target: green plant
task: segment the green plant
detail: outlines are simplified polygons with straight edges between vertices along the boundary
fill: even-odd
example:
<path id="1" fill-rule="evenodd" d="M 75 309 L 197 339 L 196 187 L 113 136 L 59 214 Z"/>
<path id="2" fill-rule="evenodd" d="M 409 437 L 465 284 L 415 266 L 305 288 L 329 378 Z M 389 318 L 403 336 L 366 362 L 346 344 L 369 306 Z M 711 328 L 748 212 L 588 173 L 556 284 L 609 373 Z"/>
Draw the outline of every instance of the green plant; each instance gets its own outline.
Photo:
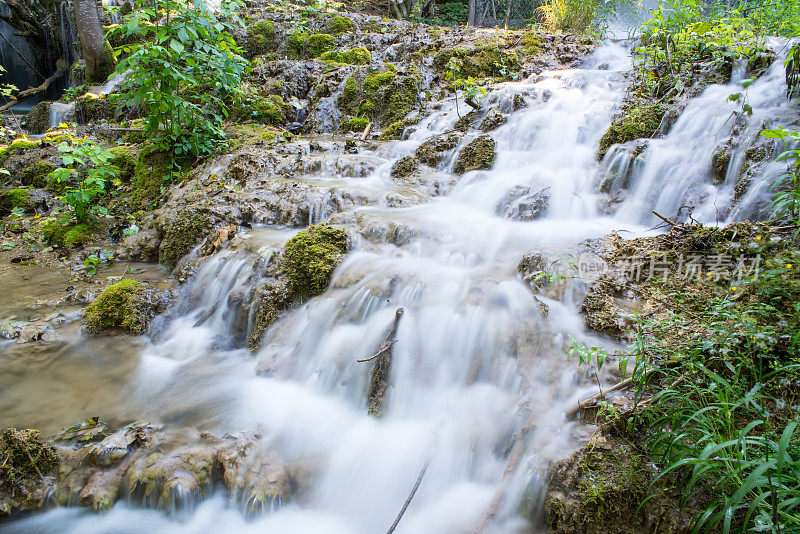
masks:
<path id="1" fill-rule="evenodd" d="M 192 7 L 182 0 L 136 0 L 136 7 L 118 29 L 125 37 L 139 35 L 144 38 L 135 43 L 123 45 L 120 50 L 128 55 L 118 64 L 118 72 L 128 72 L 121 97 L 132 107 L 142 109 L 146 115 L 143 132 L 157 147 L 172 154 L 173 166 L 211 154 L 224 138 L 223 123 L 227 114 L 225 102 L 236 91 L 249 66 L 231 35 L 232 27 L 238 19 L 232 9 L 237 6 L 229 1 L 223 3 L 223 17 L 219 18 L 199 0 L 194 0 Z"/>
<path id="2" fill-rule="evenodd" d="M 115 168 L 109 163 L 115 155 L 101 146 L 90 141 L 75 141 L 74 144 L 64 142 L 58 145 L 58 150 L 62 155 L 62 162 L 64 166 L 56 169 L 48 175 L 48 179 L 58 184 L 69 183 L 75 177 L 78 182 L 78 187 L 67 186 L 65 194 L 59 198 L 69 205 L 78 223 L 95 223 L 97 214 L 106 214 L 107 210 L 94 202 L 105 194 L 107 184 L 116 180 Z"/>
<path id="3" fill-rule="evenodd" d="M 780 139 L 784 142 L 784 150 L 777 158 L 788 163 L 787 172 L 774 185 L 775 192 L 772 199 L 772 216 L 783 218 L 800 228 L 800 149 L 796 148 L 800 140 L 800 132 L 781 128 L 762 130 L 761 135 L 768 138 Z"/>
<path id="4" fill-rule="evenodd" d="M 476 79 L 470 76 L 465 78 L 462 72 L 463 60 L 458 57 L 454 56 L 449 59 L 446 67 L 447 71 L 445 78 L 449 81 L 455 92 L 455 102 L 457 115 L 461 118 L 461 114 L 459 110 L 458 103 L 459 98 L 458 93 L 459 89 L 463 90 L 463 95 L 465 102 L 474 108 L 478 108 L 479 106 L 475 99 L 479 97 L 482 98 L 486 93 L 486 89 L 479 85 Z"/>

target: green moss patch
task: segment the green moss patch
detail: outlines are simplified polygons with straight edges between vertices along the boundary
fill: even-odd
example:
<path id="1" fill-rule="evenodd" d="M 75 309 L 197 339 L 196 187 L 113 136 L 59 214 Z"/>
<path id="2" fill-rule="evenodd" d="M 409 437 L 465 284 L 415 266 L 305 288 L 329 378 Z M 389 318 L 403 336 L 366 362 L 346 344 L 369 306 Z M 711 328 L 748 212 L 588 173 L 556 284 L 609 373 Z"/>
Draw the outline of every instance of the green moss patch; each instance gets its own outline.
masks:
<path id="1" fill-rule="evenodd" d="M 309 34 L 305 32 L 298 32 L 290 35 L 286 40 L 284 44 L 287 54 L 291 57 L 300 59 L 305 58 L 316 58 L 324 53 L 333 49 L 336 45 L 333 36 L 326 34 Z"/>
<path id="2" fill-rule="evenodd" d="M 172 169 L 170 155 L 165 152 L 156 151 L 151 147 L 146 147 L 138 154 L 134 170 L 131 198 L 131 209 L 146 209 L 154 205 L 160 197 L 164 186 L 171 178 Z"/>
<path id="3" fill-rule="evenodd" d="M 18 209 L 29 210 L 29 193 L 27 189 L 23 188 L 13 188 L 0 193 L 0 211 L 9 212 L 14 209 Z"/>
<path id="4" fill-rule="evenodd" d="M 276 43 L 276 39 L 277 33 L 273 21 L 262 20 L 251 25 L 247 29 L 246 38 L 243 47 L 247 56 L 251 58 L 269 52 Z"/>
<path id="5" fill-rule="evenodd" d="M 210 215 L 196 208 L 189 208 L 176 213 L 164 230 L 164 236 L 159 249 L 159 262 L 170 267 L 174 267 L 182 257 L 191 251 L 208 233 L 212 224 L 212 219 Z"/>
<path id="6" fill-rule="evenodd" d="M 342 259 L 347 246 L 347 238 L 344 230 L 321 223 L 303 230 L 287 242 L 281 262 L 281 272 L 288 278 L 290 292 L 300 298 L 310 298 L 321 293 L 326 289 L 333 271 Z"/>
<path id="7" fill-rule="evenodd" d="M 20 430 L 13 428 L 5 428 L 0 436 L 0 488 L 7 487 L 10 493 L 17 492 L 25 492 L 33 484 L 38 484 L 44 476 L 51 474 L 57 469 L 59 461 L 53 445 L 42 440 L 37 430 L 28 429 Z M 0 507 L 0 512 L 4 511 Z"/>
<path id="8" fill-rule="evenodd" d="M 614 121 L 599 141 L 598 159 L 602 160 L 610 147 L 616 144 L 620 144 L 639 139 L 653 137 L 657 132 L 664 116 L 668 109 L 665 105 L 657 104 L 640 104 L 630 106 L 623 110 L 623 115 Z"/>
<path id="9" fill-rule="evenodd" d="M 365 47 L 358 47 L 357 48 L 326 52 L 320 56 L 321 60 L 339 63 L 357 65 L 368 65 L 371 61 L 371 54 Z"/>
<path id="10" fill-rule="evenodd" d="M 41 160 L 21 170 L 19 174 L 19 180 L 24 185 L 39 188 L 43 188 L 47 186 L 47 176 L 57 168 L 53 164 Z"/>
<path id="11" fill-rule="evenodd" d="M 28 131 L 29 132 L 36 135 L 45 133 L 50 128 L 50 108 L 51 102 L 47 101 L 43 101 L 36 104 L 25 117 L 23 124 Z"/>
<path id="12" fill-rule="evenodd" d="M 120 328 L 133 334 L 143 334 L 147 325 L 142 313 L 141 304 L 145 286 L 138 281 L 126 279 L 105 289 L 84 311 L 84 320 L 87 330 L 94 332 L 99 332 L 113 328 Z"/>
<path id="13" fill-rule="evenodd" d="M 339 15 L 336 15 L 330 19 L 325 28 L 327 33 L 335 35 L 347 32 L 352 32 L 356 30 L 356 23 L 350 18 Z"/>
<path id="14" fill-rule="evenodd" d="M 434 58 L 434 65 L 442 73 L 446 72 L 448 64 L 453 57 L 459 58 L 462 62 L 460 69 L 460 76 L 479 78 L 493 77 L 506 79 L 513 73 L 519 71 L 521 67 L 521 62 L 515 52 L 501 49 L 495 45 L 488 45 L 473 49 L 465 48 L 453 48 L 444 50 L 436 54 Z"/>
<path id="15" fill-rule="evenodd" d="M 397 73 L 391 69 L 370 72 L 364 79 L 354 74 L 348 78 L 337 103 L 342 110 L 357 117 L 367 118 L 383 128 L 390 127 L 391 135 L 387 138 L 398 138 L 405 126 L 404 120 L 409 113 L 418 107 L 418 99 L 420 79 L 418 73 L 403 75 Z"/>
<path id="16" fill-rule="evenodd" d="M 253 120 L 264 124 L 275 125 L 279 125 L 285 122 L 288 107 L 280 95 L 276 95 L 262 96 L 250 88 L 245 88 L 242 92 L 235 96 L 233 102 L 232 109 L 233 115 L 241 120 Z"/>
<path id="17" fill-rule="evenodd" d="M 453 171 L 457 174 L 463 174 L 470 171 L 491 169 L 494 163 L 496 156 L 496 147 L 495 142 L 490 136 L 480 136 L 465 146 L 459 154 L 454 166 Z"/>

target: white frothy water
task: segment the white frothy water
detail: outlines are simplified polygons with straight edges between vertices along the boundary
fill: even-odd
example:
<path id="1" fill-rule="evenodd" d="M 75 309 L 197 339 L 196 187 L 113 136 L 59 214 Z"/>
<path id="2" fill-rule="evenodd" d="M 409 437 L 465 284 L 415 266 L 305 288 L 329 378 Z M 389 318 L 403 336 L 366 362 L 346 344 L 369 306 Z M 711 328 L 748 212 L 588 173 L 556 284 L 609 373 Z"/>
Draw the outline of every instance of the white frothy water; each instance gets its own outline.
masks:
<path id="1" fill-rule="evenodd" d="M 244 519 L 237 504 L 220 495 L 205 499 L 191 514 L 175 515 L 135 508 L 123 502 L 102 516 L 74 509 L 58 509 L 9 525 L 10 532 L 236 532 L 373 534 L 388 530 L 426 461 L 431 462 L 417 494 L 395 532 L 453 533 L 478 531 L 495 499 L 499 505 L 487 531 L 505 533 L 531 531 L 516 513 L 524 492 L 539 489 L 538 471 L 576 446 L 577 426 L 564 420 L 564 411 L 592 389 L 578 381 L 576 362 L 565 359 L 571 341 L 604 344 L 585 332 L 574 301 L 542 299 L 550 308 L 546 317 L 514 270 L 520 257 L 528 250 L 564 250 L 584 239 L 623 229 L 641 233 L 648 190 L 658 185 L 656 202 L 675 202 L 670 187 L 660 182 L 680 173 L 665 163 L 656 169 L 656 162 L 709 150 L 710 142 L 687 143 L 683 155 L 673 154 L 679 141 L 724 128 L 727 88 L 709 88 L 722 101 L 699 126 L 693 112 L 653 152 L 616 220 L 597 211 L 599 167 L 594 158 L 597 143 L 624 94 L 629 55 L 621 45 L 608 44 L 599 49 L 582 70 L 547 73 L 526 82 L 502 84 L 487 97 L 507 107 L 514 94 L 522 94 L 527 105 L 493 133 L 499 155 L 493 170 L 466 173 L 447 196 L 410 209 L 362 208 L 347 216 L 359 221 L 363 236 L 335 273 L 330 289 L 270 327 L 255 362 L 242 350 L 231 350 L 232 322 L 227 304 L 233 291 L 249 286 L 264 268 L 250 256 L 219 254 L 205 265 L 182 302 L 191 311 L 174 320 L 142 354 L 138 378 L 131 386 L 131 399 L 148 407 L 144 412 L 163 419 L 182 420 L 181 412 L 202 413 L 218 432 L 262 427 L 283 459 L 319 467 L 311 489 L 299 500 L 252 519 Z M 391 379 L 381 420 L 366 415 L 371 364 L 355 361 L 373 354 L 394 321 L 397 308 L 404 309 L 393 348 Z M 390 160 L 412 153 L 422 141 L 451 127 L 458 117 L 452 103 L 420 123 L 410 139 L 382 148 Z M 541 192 L 550 201 L 538 220 L 525 222 L 506 219 L 504 208 Z M 773 85 L 773 74 L 750 90 L 758 114 Z M 390 161 L 362 181 L 389 186 Z M 504 475 L 514 444 L 523 444 L 524 458 L 515 469 Z M 372 243 L 369 230 L 392 226 L 392 242 Z M 254 234 L 269 243 L 288 239 L 285 230 L 263 230 Z"/>

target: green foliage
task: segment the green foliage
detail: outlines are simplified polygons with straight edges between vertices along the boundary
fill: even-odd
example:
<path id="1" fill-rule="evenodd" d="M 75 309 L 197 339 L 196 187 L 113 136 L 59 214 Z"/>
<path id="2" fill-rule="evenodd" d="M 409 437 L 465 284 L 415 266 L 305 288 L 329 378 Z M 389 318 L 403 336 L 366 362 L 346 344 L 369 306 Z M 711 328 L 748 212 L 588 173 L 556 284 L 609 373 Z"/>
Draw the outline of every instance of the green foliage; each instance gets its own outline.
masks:
<path id="1" fill-rule="evenodd" d="M 140 34 L 145 38 L 140 42 L 123 46 L 122 50 L 127 56 L 118 65 L 118 72 L 130 71 L 125 81 L 123 98 L 131 107 L 142 109 L 146 116 L 144 135 L 157 147 L 171 154 L 173 166 L 211 154 L 224 138 L 223 124 L 226 113 L 224 102 L 228 96 L 236 91 L 249 65 L 231 36 L 231 27 L 239 18 L 229 11 L 227 17 L 219 18 L 200 1 L 194 7 L 180 0 L 136 0 L 136 7 L 119 28 L 128 36 Z M 233 7 L 230 2 L 225 2 L 225 8 Z"/>
<path id="2" fill-rule="evenodd" d="M 342 129 L 346 131 L 363 132 L 369 123 L 369 119 L 362 117 L 353 117 L 342 123 Z"/>
<path id="3" fill-rule="evenodd" d="M 785 150 L 779 155 L 778 159 L 788 162 L 788 170 L 774 185 L 775 192 L 772 201 L 772 216 L 781 218 L 798 228 L 800 233 L 800 149 L 795 148 L 800 140 L 800 132 L 781 129 L 770 129 L 761 131 L 762 136 L 769 138 L 778 138 L 783 141 Z"/>
<path id="4" fill-rule="evenodd" d="M 90 141 L 76 141 L 72 144 L 63 141 L 58 147 L 64 167 L 56 169 L 50 173 L 49 179 L 57 183 L 67 183 L 77 177 L 78 187 L 67 186 L 65 193 L 60 199 L 69 205 L 75 217 L 79 224 L 94 223 L 98 214 L 106 214 L 107 210 L 95 202 L 105 194 L 107 183 L 117 181 L 114 167 L 109 163 L 115 156 L 103 147 Z"/>
<path id="5" fill-rule="evenodd" d="M 469 8 L 467 3 L 463 3 L 459 1 L 453 1 L 442 5 L 438 5 L 436 11 L 436 17 L 435 21 L 442 26 L 450 26 L 463 25 L 467 23 Z"/>
<path id="6" fill-rule="evenodd" d="M 800 371 L 800 272 L 791 261 L 791 252 L 797 244 L 779 245 L 767 240 L 758 250 L 764 259 L 764 269 L 730 285 L 727 290 L 712 282 L 690 292 L 663 287 L 662 291 L 672 303 L 670 315 L 657 321 L 643 321 L 635 351 L 638 367 L 647 371 L 635 374 L 638 384 L 637 398 L 658 386 L 646 409 L 638 413 L 635 420 L 643 427 L 647 451 L 663 467 L 658 478 L 677 477 L 685 502 L 698 497 L 708 505 L 695 517 L 694 532 L 792 531 L 800 527 L 800 463 L 796 436 L 796 413 L 784 405 L 795 402 L 797 392 L 793 384 Z M 761 234 L 747 238 L 762 244 Z"/>
<path id="7" fill-rule="evenodd" d="M 48 175 L 55 169 L 54 165 L 41 159 L 34 164 L 24 168 L 19 173 L 19 179 L 22 184 L 38 188 L 46 188 Z"/>
<path id="8" fill-rule="evenodd" d="M 342 258 L 347 246 L 347 238 L 344 230 L 321 223 L 301 231 L 287 242 L 281 262 L 281 271 L 289 280 L 289 286 L 290 292 L 300 298 L 310 298 L 323 292 L 326 288 L 329 282 L 331 274 Z"/>
<path id="9" fill-rule="evenodd" d="M 564 31 L 585 32 L 596 27 L 600 21 L 599 16 L 603 2 L 599 0 L 546 0 L 544 4 L 537 9 L 545 25 L 550 29 L 556 31 Z"/>
<path id="10" fill-rule="evenodd" d="M 447 65 L 447 73 L 445 78 L 450 84 L 455 92 L 455 101 L 457 114 L 461 119 L 461 114 L 459 110 L 458 103 L 459 99 L 458 94 L 459 89 L 463 90 L 463 96 L 466 102 L 475 107 L 480 103 L 476 100 L 479 96 L 481 100 L 486 95 L 486 91 L 472 76 L 464 77 L 462 71 L 464 63 L 460 57 L 452 56 Z"/>
<path id="11" fill-rule="evenodd" d="M 511 79 L 519 70 L 521 66 L 519 59 L 515 52 L 502 49 L 495 45 L 485 45 L 473 49 L 467 48 L 453 48 L 444 50 L 436 54 L 434 58 L 434 64 L 440 72 L 447 74 L 450 69 L 451 59 L 456 58 L 460 59 L 459 72 L 461 77 L 468 77 L 479 78 L 494 77 L 504 79 Z"/>
<path id="12" fill-rule="evenodd" d="M 385 71 L 376 70 L 367 75 L 363 80 L 359 80 L 357 76 L 350 76 L 345 83 L 342 94 L 338 100 L 338 104 L 341 109 L 359 118 L 367 118 L 374 121 L 377 125 L 391 131 L 392 138 L 397 138 L 405 125 L 405 118 L 418 104 L 419 82 L 418 73 L 407 75 L 398 74 L 391 66 Z"/>
<path id="13" fill-rule="evenodd" d="M 125 279 L 105 289 L 84 311 L 84 322 L 89 331 L 98 332 L 112 328 L 121 328 L 126 331 L 135 334 L 143 334 L 146 325 L 139 306 L 144 288 L 140 282 L 133 280 Z"/>

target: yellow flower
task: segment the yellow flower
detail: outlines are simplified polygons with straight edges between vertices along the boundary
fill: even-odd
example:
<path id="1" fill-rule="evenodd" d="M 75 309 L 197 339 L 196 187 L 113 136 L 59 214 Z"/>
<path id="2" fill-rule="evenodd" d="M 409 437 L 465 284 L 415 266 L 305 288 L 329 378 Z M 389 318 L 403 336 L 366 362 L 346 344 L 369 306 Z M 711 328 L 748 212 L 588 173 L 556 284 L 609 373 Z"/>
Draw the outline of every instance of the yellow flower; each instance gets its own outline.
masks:
<path id="1" fill-rule="evenodd" d="M 756 241 L 760 241 L 761 240 L 761 236 L 757 236 L 755 237 Z"/>
<path id="2" fill-rule="evenodd" d="M 732 286 L 731 289 L 732 291 L 736 291 L 737 290 L 737 286 Z"/>
<path id="3" fill-rule="evenodd" d="M 790 269 L 794 266 L 790 263 L 788 263 L 787 265 L 786 263 L 786 268 L 789 269 Z"/>

